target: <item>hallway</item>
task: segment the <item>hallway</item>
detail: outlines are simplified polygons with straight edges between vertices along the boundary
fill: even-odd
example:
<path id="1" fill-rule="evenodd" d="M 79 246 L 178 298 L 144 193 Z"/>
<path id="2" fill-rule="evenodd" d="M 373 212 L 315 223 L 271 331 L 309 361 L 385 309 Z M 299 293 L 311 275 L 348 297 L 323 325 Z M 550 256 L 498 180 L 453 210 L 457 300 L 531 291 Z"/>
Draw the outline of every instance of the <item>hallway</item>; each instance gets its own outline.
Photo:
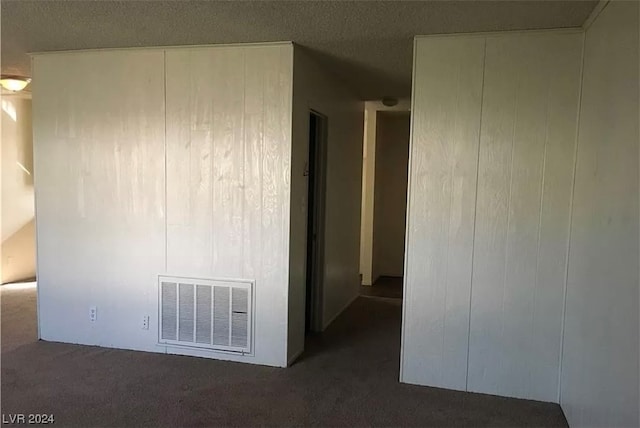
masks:
<path id="1" fill-rule="evenodd" d="M 567 426 L 559 405 L 408 385 L 398 383 L 401 313 L 401 300 L 361 296 L 323 333 L 309 338 L 302 358 L 288 370 L 196 358 L 36 341 L 35 316 L 35 289 L 2 291 L 2 413 L 53 413 L 57 426 L 258 426 Z"/>

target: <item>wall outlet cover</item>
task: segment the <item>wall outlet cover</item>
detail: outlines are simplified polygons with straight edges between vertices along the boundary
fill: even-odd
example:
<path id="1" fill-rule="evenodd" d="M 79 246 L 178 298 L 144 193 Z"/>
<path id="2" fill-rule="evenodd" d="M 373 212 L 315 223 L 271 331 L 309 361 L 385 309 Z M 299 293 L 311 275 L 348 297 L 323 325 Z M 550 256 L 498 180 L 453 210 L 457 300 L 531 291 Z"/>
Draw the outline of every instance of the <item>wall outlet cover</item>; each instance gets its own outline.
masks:
<path id="1" fill-rule="evenodd" d="M 144 315 L 142 321 L 142 323 L 141 328 L 145 330 L 149 330 L 149 315 Z"/>

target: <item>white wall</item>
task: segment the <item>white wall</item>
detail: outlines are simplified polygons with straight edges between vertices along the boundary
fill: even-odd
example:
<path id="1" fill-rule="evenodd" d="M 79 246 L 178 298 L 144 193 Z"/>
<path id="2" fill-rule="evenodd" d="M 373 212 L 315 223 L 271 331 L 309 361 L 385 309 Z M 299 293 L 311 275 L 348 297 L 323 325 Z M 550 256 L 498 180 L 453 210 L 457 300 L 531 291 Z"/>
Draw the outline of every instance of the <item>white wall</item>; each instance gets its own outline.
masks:
<path id="1" fill-rule="evenodd" d="M 1 214 L 2 256 L 0 283 L 11 282 L 35 277 L 34 193 L 31 118 L 31 98 L 22 94 L 2 94 L 0 101 L 2 109 L 0 126 L 1 130 L 2 174 L 2 210 Z"/>
<path id="2" fill-rule="evenodd" d="M 565 32 L 540 32 L 416 38 L 414 61 L 414 83 L 405 283 L 401 380 L 405 382 L 548 401 L 558 401 L 559 365 L 571 188 L 581 59 L 582 36 L 579 31 Z"/>
<path id="3" fill-rule="evenodd" d="M 639 304 L 639 230 L 638 185 L 639 147 L 638 66 L 639 8 L 637 2 L 614 2 L 609 3 L 586 32 L 583 83 L 571 234 L 562 371 L 561 405 L 571 426 L 639 426 Z"/>
<path id="4" fill-rule="evenodd" d="M 38 260 L 38 318 L 40 338 L 45 340 L 155 351 L 156 333 L 139 328 L 142 314 L 155 315 L 157 306 L 157 275 L 165 271 L 164 136 L 164 55 L 162 50 L 149 51 L 111 51 L 35 56 L 33 64 L 33 110 Z M 97 321 L 90 324 L 88 314 L 91 305 L 97 306 Z M 156 316 L 151 325 L 158 325 Z"/>
<path id="5" fill-rule="evenodd" d="M 309 112 L 313 110 L 327 117 L 328 131 L 327 141 L 326 186 L 325 198 L 323 271 L 322 328 L 326 328 L 358 295 L 359 277 L 360 210 L 361 196 L 361 161 L 363 134 L 363 114 L 364 104 L 327 72 L 302 48 L 295 46 L 294 62 L 293 152 L 292 159 L 291 208 L 291 248 L 289 326 L 289 356 L 291 360 L 302 351 L 304 345 L 305 301 L 307 194 L 307 179 L 303 175 L 308 156 Z"/>
<path id="6" fill-rule="evenodd" d="M 378 112 L 377 116 L 376 149 L 377 164 L 375 170 L 373 246 L 372 278 L 374 283 L 380 276 L 403 277 L 407 184 L 407 175 L 409 148 L 410 112 Z"/>
<path id="7" fill-rule="evenodd" d="M 360 272 L 362 285 L 372 285 L 375 278 L 372 277 L 373 261 L 373 240 L 376 161 L 376 146 L 377 112 L 382 111 L 410 111 L 410 99 L 402 99 L 394 106 L 386 106 L 380 101 L 365 101 L 364 106 L 364 127 L 362 157 L 362 181 L 360 251 Z"/>
<path id="8" fill-rule="evenodd" d="M 292 78 L 292 44 L 280 44 L 191 48 L 96 51 L 37 55 L 34 59 L 34 135 L 36 166 L 40 335 L 42 339 L 159 352 L 169 352 L 279 366 L 286 366 Z M 157 346 L 158 274 L 255 279 L 255 339 L 253 355 L 240 355 Z M 90 324 L 88 314 L 90 305 L 97 306 L 97 321 Z M 151 329 L 140 329 L 144 314 L 151 316 Z"/>

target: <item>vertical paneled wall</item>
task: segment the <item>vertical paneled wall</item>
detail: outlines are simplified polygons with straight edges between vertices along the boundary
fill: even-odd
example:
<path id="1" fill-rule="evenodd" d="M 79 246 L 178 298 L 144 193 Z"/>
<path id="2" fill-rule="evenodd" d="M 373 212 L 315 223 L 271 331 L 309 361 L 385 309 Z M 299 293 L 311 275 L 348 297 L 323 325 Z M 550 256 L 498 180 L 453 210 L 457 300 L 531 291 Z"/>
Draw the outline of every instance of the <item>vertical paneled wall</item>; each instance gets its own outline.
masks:
<path id="1" fill-rule="evenodd" d="M 167 144 L 167 272 L 178 275 L 255 280 L 256 315 L 255 348 L 260 360 L 283 365 L 286 339 L 289 227 L 292 78 L 293 57 L 292 45 L 271 46 L 180 48 L 166 50 Z"/>
<path id="2" fill-rule="evenodd" d="M 567 33 L 544 32 L 479 36 L 429 37 L 416 39 L 408 227 L 402 369 L 402 381 L 555 402 L 557 398 L 564 294 L 577 109 L 579 95 L 582 36 L 579 32 Z"/>
<path id="3" fill-rule="evenodd" d="M 264 45 L 84 52 L 39 55 L 34 58 L 34 133 L 36 169 L 40 323 L 42 339 L 160 352 L 170 352 L 281 366 L 286 365 L 293 48 L 290 43 Z M 255 338 L 253 355 L 243 356 L 157 346 L 158 274 L 224 279 L 255 280 Z M 140 326 L 143 315 L 150 315 L 151 328 L 144 331 Z M 97 306 L 97 321 L 89 322 L 89 306 Z"/>
<path id="4" fill-rule="evenodd" d="M 584 70 L 573 209 L 567 291 L 562 374 L 561 405 L 571 426 L 639 427 L 640 423 L 639 332 L 639 131 L 639 4 L 635 2 L 614 2 L 609 3 L 586 32 Z"/>
<path id="5" fill-rule="evenodd" d="M 157 312 L 157 275 L 165 269 L 164 72 L 163 51 L 114 51 L 50 54 L 35 57 L 33 67 L 33 120 L 35 171 L 38 279 L 38 316 L 40 339 L 124 348 L 153 350 L 157 334 L 140 328 L 141 316 Z M 89 309 L 92 305 L 98 309 L 96 322 L 89 322 Z"/>

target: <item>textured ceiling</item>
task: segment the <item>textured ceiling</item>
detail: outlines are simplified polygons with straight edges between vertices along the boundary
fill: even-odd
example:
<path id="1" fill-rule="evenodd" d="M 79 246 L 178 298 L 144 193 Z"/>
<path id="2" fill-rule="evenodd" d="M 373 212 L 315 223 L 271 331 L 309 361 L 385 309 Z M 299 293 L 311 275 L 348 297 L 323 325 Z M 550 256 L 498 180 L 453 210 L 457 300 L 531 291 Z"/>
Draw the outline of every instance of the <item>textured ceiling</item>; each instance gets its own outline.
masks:
<path id="1" fill-rule="evenodd" d="M 1 0 L 1 57 L 3 73 L 30 75 L 28 52 L 98 48 L 270 41 L 293 41 L 307 48 L 329 69 L 346 82 L 363 99 L 378 99 L 385 95 L 401 97 L 410 95 L 412 52 L 412 39 L 414 35 L 442 33 L 571 27 L 581 26 L 598 1 L 439 1 L 427 2 L 383 1 L 297 1 L 291 2 L 269 1 L 250 2 L 238 1 L 111 1 Z"/>

